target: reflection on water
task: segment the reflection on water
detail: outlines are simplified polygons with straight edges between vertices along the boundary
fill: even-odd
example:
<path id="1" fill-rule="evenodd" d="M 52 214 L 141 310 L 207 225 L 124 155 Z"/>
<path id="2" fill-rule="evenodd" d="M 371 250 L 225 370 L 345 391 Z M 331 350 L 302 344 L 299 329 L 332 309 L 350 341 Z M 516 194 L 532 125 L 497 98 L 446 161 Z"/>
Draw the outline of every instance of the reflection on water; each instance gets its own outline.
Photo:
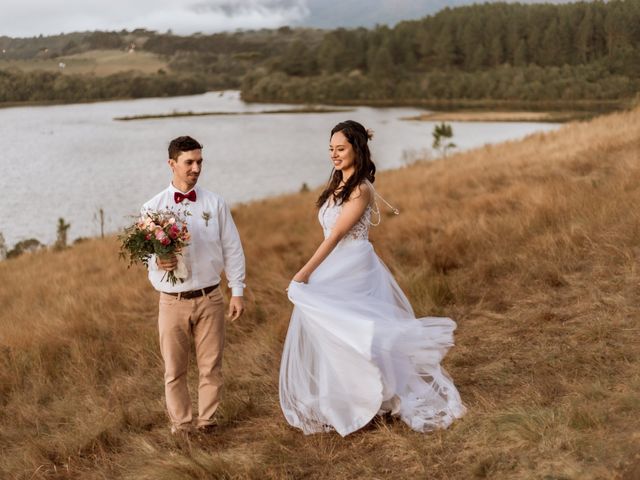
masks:
<path id="1" fill-rule="evenodd" d="M 10 246 L 23 239 L 34 237 L 45 243 L 54 242 L 57 218 L 62 217 L 71 224 L 70 238 L 99 235 L 99 223 L 96 215 L 101 207 L 105 212 L 105 230 L 112 233 L 130 221 L 126 216 L 136 214 L 141 204 L 170 183 L 170 172 L 166 162 L 168 140 L 188 133 L 203 143 L 205 164 L 198 184 L 223 195 L 231 204 L 299 190 L 304 182 L 314 188 L 327 180 L 331 167 L 328 158 L 328 133 L 335 124 L 349 117 L 376 131 L 371 151 L 380 170 L 399 167 L 430 151 L 432 123 L 399 120 L 422 112 L 418 109 L 357 107 L 352 112 L 263 115 L 203 116 L 118 122 L 113 117 L 192 111 L 254 112 L 295 107 L 284 105 L 244 104 L 235 91 L 194 96 L 55 106 L 0 109 L 0 147 L 2 206 L 0 210 L 0 230 Z M 534 132 L 555 129 L 558 125 L 546 123 L 453 123 L 454 141 L 460 150 L 521 137 Z"/>

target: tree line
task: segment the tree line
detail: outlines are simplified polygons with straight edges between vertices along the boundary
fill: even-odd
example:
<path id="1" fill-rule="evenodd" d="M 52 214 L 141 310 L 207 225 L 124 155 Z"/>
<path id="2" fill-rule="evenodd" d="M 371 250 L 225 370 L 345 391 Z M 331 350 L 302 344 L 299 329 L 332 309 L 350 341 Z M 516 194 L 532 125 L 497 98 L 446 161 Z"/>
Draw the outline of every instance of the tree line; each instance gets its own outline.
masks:
<path id="1" fill-rule="evenodd" d="M 640 89 L 640 2 L 633 0 L 598 1 L 557 4 L 488 3 L 447 9 L 419 20 L 402 22 L 393 27 L 324 30 L 284 27 L 280 29 L 184 36 L 145 30 L 75 34 L 66 41 L 58 35 L 46 54 L 51 56 L 105 48 L 124 48 L 132 44 L 168 59 L 170 74 L 201 78 L 206 88 L 241 88 L 244 99 L 256 101 L 324 102 L 347 102 L 351 101 L 388 102 L 480 100 L 547 102 L 614 101 L 632 98 Z M 11 40 L 0 36 L 0 47 L 9 46 L 13 56 L 32 54 L 38 46 L 40 56 L 47 38 Z M 166 88 L 169 96 L 171 89 L 158 83 L 158 89 Z M 135 88 L 129 95 L 139 95 Z"/>
<path id="2" fill-rule="evenodd" d="M 156 75 L 143 75 L 130 72 L 117 73 L 104 77 L 43 71 L 27 72 L 16 70 L 0 70 L 0 103 L 29 102 L 43 102 L 52 101 L 69 103 L 100 100 L 185 95 L 203 93 L 208 89 L 207 80 L 199 76 L 155 74 Z"/>

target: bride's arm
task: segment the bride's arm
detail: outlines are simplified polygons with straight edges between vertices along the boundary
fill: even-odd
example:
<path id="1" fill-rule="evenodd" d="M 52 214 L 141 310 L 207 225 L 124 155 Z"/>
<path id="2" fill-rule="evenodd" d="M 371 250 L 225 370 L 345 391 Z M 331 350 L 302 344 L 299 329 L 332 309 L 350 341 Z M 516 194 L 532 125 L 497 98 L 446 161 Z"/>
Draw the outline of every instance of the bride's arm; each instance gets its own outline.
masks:
<path id="1" fill-rule="evenodd" d="M 343 204 L 341 212 L 329 236 L 323 241 L 309 260 L 296 274 L 293 278 L 293 281 L 306 283 L 313 272 L 326 258 L 333 250 L 340 241 L 358 221 L 362 216 L 371 199 L 370 189 L 365 186 L 361 185 L 354 189 L 348 201 Z"/>

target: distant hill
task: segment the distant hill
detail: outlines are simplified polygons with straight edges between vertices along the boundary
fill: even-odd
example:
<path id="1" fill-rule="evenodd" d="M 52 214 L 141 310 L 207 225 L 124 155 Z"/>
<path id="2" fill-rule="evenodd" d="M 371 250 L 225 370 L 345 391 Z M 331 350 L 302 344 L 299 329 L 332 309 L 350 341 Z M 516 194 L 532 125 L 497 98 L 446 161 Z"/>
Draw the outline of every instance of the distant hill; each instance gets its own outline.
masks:
<path id="1" fill-rule="evenodd" d="M 7 60 L 46 59 L 56 58 L 60 56 L 71 55 L 93 50 L 120 49 L 124 51 L 128 50 L 130 46 L 134 45 L 138 47 L 142 46 L 149 37 L 156 33 L 142 29 L 132 31 L 108 32 L 97 31 L 93 32 L 76 32 L 57 35 L 22 38 L 14 38 L 6 36 L 0 36 L 0 61 Z"/>
<path id="2" fill-rule="evenodd" d="M 0 68 L 16 69 L 26 72 L 44 71 L 53 72 L 59 72 L 64 71 L 65 74 L 88 74 L 102 77 L 118 73 L 131 71 L 149 74 L 154 74 L 160 71 L 167 71 L 168 67 L 166 59 L 159 55 L 144 51 L 127 51 L 115 50 L 90 50 L 79 53 L 58 56 L 54 57 L 38 56 L 34 58 L 22 60 L 12 60 L 0 61 Z"/>
<path id="3" fill-rule="evenodd" d="M 46 99 L 62 101 L 103 99 L 106 91 L 117 91 L 130 96 L 160 92 L 163 96 L 185 93 L 169 75 L 197 78 L 198 85 L 189 90 L 240 88 L 245 101 L 308 103 L 346 103 L 438 105 L 442 102 L 455 103 L 545 104 L 571 109 L 577 103 L 597 101 L 619 106 L 640 93 L 640 1 L 613 0 L 606 2 L 580 2 L 565 4 L 493 3 L 446 8 L 417 20 L 405 20 L 392 27 L 318 29 L 305 26 L 184 36 L 145 30 L 110 32 L 89 32 L 25 39 L 0 38 L 0 69 L 9 72 L 0 76 L 0 103 Z M 121 72 L 123 67 L 152 76 L 153 87 L 135 88 L 120 88 L 121 79 L 113 79 L 116 89 L 92 88 L 90 79 L 79 77 L 57 89 L 52 85 L 60 79 L 50 75 L 29 82 L 13 70 L 22 68 L 14 60 L 50 60 L 81 59 L 90 73 Z M 380 0 L 374 6 L 359 0 L 347 3 L 309 4 L 318 10 L 308 18 L 330 17 L 364 21 L 380 9 L 389 8 Z M 137 51 L 140 65 L 124 60 L 121 55 L 107 56 L 94 52 Z M 418 14 L 413 2 L 399 1 L 396 14 Z M 94 56 L 96 64 L 114 62 L 99 69 L 90 66 Z M 34 65 L 28 63 L 21 70 L 32 70 Z"/>

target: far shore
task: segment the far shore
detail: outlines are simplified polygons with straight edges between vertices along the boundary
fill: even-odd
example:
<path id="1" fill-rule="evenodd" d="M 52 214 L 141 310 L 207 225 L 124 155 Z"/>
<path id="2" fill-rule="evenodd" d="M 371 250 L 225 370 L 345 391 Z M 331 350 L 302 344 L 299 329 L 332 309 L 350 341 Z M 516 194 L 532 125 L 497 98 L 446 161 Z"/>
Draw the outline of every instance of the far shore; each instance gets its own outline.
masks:
<path id="1" fill-rule="evenodd" d="M 594 112 L 576 111 L 506 111 L 462 110 L 460 111 L 435 111 L 426 113 L 416 116 L 402 118 L 402 120 L 415 121 L 435 121 L 458 122 L 544 122 L 559 123 L 580 120 L 586 120 L 598 115 Z"/>
<path id="2" fill-rule="evenodd" d="M 148 120 L 149 119 L 161 119 L 181 117 L 214 116 L 252 115 L 273 114 L 294 114 L 317 113 L 329 113 L 352 112 L 353 108 L 329 108 L 310 106 L 287 109 L 231 112 L 217 111 L 193 112 L 192 111 L 182 112 L 176 111 L 164 114 L 144 114 L 118 117 L 114 117 L 114 120 L 121 121 Z"/>

